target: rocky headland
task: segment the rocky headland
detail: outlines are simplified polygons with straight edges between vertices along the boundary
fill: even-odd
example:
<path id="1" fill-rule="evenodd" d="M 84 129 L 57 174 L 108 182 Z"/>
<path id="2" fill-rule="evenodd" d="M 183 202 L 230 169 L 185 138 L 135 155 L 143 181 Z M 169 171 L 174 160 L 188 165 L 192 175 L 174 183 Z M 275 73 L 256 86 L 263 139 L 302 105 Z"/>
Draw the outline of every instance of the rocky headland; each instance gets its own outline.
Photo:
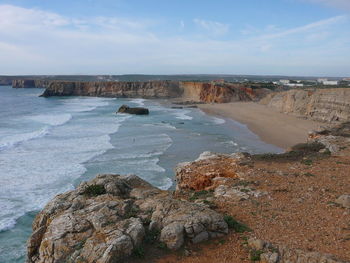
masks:
<path id="1" fill-rule="evenodd" d="M 196 161 L 179 164 L 176 170 L 177 191 L 161 191 L 135 176 L 101 175 L 90 181 L 82 184 L 75 190 L 57 196 L 37 215 L 33 225 L 33 233 L 28 242 L 28 262 L 183 262 L 265 262 L 272 263 L 303 262 L 310 263 L 317 262 L 332 263 L 349 262 L 350 258 L 349 192 L 350 140 L 350 123 L 345 123 L 332 128 L 311 132 L 307 143 L 297 145 L 283 154 L 268 154 L 252 155 L 239 153 L 229 155 L 204 152 Z M 210 239 L 215 240 L 202 244 L 197 244 Z"/>
<path id="2" fill-rule="evenodd" d="M 108 97 L 131 98 L 146 98 L 151 99 L 160 98 L 177 99 L 181 101 L 213 103 L 223 103 L 237 101 L 256 101 L 260 99 L 271 91 L 258 85 L 260 84 L 241 84 L 205 82 L 191 82 L 169 81 L 128 82 L 90 82 L 68 81 L 23 80 L 13 80 L 13 88 L 24 88 L 31 87 L 46 88 L 45 92 L 41 95 L 44 97 L 59 96 L 89 96 Z"/>

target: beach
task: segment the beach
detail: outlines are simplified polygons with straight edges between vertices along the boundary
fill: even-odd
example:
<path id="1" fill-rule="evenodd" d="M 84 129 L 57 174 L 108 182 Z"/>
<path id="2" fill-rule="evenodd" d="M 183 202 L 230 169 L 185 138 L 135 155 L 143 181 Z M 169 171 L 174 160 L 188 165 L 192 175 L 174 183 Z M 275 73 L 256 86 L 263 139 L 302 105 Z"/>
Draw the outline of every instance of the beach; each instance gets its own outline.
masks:
<path id="1" fill-rule="evenodd" d="M 305 142 L 307 139 L 308 132 L 322 126 L 322 123 L 296 117 L 278 112 L 272 109 L 260 104 L 252 102 L 232 102 L 234 103 L 214 104 L 203 104 L 199 105 L 199 108 L 208 114 L 232 119 L 246 125 L 253 132 L 260 137 L 260 139 L 267 143 L 275 145 L 284 149 L 287 149 L 298 143 Z"/>

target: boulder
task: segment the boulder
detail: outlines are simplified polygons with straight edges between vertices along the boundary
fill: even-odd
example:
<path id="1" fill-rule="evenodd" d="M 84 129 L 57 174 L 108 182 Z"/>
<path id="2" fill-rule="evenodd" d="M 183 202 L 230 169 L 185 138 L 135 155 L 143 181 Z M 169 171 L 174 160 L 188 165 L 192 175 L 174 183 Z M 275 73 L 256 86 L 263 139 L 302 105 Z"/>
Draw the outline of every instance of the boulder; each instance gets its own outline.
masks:
<path id="1" fill-rule="evenodd" d="M 118 110 L 118 113 L 125 113 L 139 115 L 147 115 L 149 114 L 149 110 L 147 108 L 137 107 L 130 107 L 126 105 L 122 105 Z"/>
<path id="2" fill-rule="evenodd" d="M 350 195 L 346 194 L 342 195 L 336 199 L 336 203 L 340 205 L 344 208 L 349 208 L 350 210 Z"/>
<path id="3" fill-rule="evenodd" d="M 50 262 L 55 263 L 63 262 L 112 263 L 122 262 L 144 243 L 149 234 L 152 240 L 156 234 L 155 247 L 162 241 L 169 249 L 179 249 L 186 241 L 195 243 L 228 234 L 228 226 L 221 215 L 205 206 L 181 200 L 175 199 L 169 191 L 163 191 L 156 188 L 136 176 L 130 175 L 125 176 L 115 175 L 98 175 L 94 180 L 80 184 L 76 190 L 58 195 L 51 201 L 44 208 L 36 217 L 33 223 L 33 233 L 27 243 L 27 263 L 34 263 Z"/>

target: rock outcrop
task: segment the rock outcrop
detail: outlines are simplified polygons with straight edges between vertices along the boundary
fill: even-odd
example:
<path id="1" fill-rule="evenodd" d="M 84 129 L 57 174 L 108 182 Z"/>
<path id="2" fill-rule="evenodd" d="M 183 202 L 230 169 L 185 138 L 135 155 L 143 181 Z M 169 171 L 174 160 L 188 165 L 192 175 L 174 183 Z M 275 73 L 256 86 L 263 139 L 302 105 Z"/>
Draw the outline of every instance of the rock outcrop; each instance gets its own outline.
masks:
<path id="1" fill-rule="evenodd" d="M 54 81 L 50 83 L 48 87 L 42 95 L 43 97 L 58 96 L 85 96 L 108 97 L 131 98 L 172 98 L 181 96 L 182 92 L 178 82 L 168 81 L 131 82 L 84 82 L 62 81 Z"/>
<path id="2" fill-rule="evenodd" d="M 16 79 L 12 81 L 12 87 L 15 88 L 47 88 L 51 82 L 52 81 L 47 80 L 29 79 Z"/>
<path id="3" fill-rule="evenodd" d="M 118 110 L 117 114 L 118 113 L 123 113 L 139 115 L 147 115 L 149 114 L 149 110 L 147 108 L 139 107 L 130 107 L 126 105 L 122 105 Z"/>
<path id="4" fill-rule="evenodd" d="M 159 190 L 136 176 L 100 175 L 91 181 L 82 184 L 75 190 L 56 196 L 36 217 L 33 224 L 33 233 L 28 241 L 27 250 L 27 263 L 34 263 L 83 262 L 106 263 L 123 262 L 123 258 L 130 256 L 135 249 L 139 248 L 149 235 L 161 242 L 171 249 L 179 249 L 187 240 L 195 243 L 221 236 L 228 233 L 228 227 L 222 216 L 206 206 L 175 199 L 170 192 Z"/>
<path id="5" fill-rule="evenodd" d="M 182 82 L 181 87 L 184 93 L 182 97 L 188 100 L 196 102 L 217 103 L 225 103 L 239 101 L 255 101 L 260 99 L 272 91 L 267 89 L 254 86 L 247 84 L 241 84 L 225 83 L 221 84 L 217 83 L 190 82 Z"/>
<path id="6" fill-rule="evenodd" d="M 261 100 L 260 103 L 264 104 L 281 112 L 311 119 L 319 121 L 332 123 L 350 121 L 350 88 L 335 88 L 333 89 L 300 90 L 291 90 L 283 92 L 271 93 Z"/>
<path id="7" fill-rule="evenodd" d="M 265 241 L 253 238 L 248 240 L 248 246 L 252 249 L 251 253 L 251 257 L 253 261 L 258 261 L 262 263 L 290 263 L 295 262 L 312 263 L 316 262 L 329 263 L 346 263 L 345 261 L 337 260 L 334 256 L 320 253 L 316 252 L 305 251 L 300 249 L 293 249 L 283 245 L 277 246 Z"/>
<path id="8" fill-rule="evenodd" d="M 176 98 L 194 103 L 202 102 L 209 103 L 221 103 L 237 101 L 254 101 L 261 98 L 270 92 L 268 89 L 256 87 L 249 84 L 236 84 L 228 83 L 218 84 L 214 83 L 192 82 L 164 81 L 132 82 L 84 82 L 62 81 L 53 81 L 47 84 L 47 88 L 42 97 L 59 96 L 99 96 L 104 97 L 137 98 Z M 16 84 L 14 87 L 20 86 Z"/>

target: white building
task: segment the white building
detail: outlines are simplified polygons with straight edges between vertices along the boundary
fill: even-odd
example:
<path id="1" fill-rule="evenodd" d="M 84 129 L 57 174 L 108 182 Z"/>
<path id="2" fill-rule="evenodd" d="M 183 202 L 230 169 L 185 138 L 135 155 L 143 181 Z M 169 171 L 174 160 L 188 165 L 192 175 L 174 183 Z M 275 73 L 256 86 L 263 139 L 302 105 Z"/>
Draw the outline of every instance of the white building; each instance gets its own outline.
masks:
<path id="1" fill-rule="evenodd" d="M 323 81 L 323 85 L 338 85 L 338 81 L 332 81 L 326 80 L 328 81 Z"/>
<path id="2" fill-rule="evenodd" d="M 280 83 L 284 85 L 291 83 L 290 82 L 290 80 L 284 80 L 283 79 L 279 80 Z"/>
<path id="3" fill-rule="evenodd" d="M 324 85 L 338 85 L 338 81 L 331 81 L 326 78 L 321 78 L 316 81 Z"/>

